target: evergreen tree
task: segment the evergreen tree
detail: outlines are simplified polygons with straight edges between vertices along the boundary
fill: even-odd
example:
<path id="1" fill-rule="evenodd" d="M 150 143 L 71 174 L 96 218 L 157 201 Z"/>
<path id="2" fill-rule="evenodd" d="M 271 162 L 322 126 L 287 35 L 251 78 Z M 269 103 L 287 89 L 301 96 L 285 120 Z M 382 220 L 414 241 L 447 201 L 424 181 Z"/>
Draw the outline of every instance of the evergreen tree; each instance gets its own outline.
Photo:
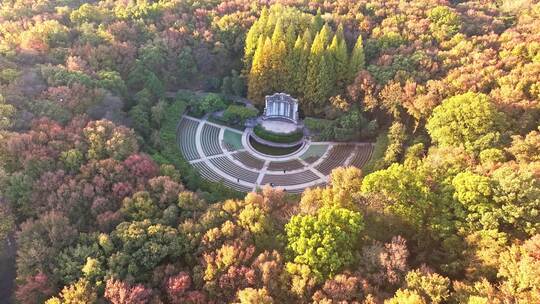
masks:
<path id="1" fill-rule="evenodd" d="M 258 40 L 257 47 L 253 57 L 253 61 L 251 67 L 249 75 L 248 88 L 248 98 L 256 102 L 261 102 L 263 94 L 264 88 L 263 76 L 264 70 L 262 56 L 264 45 L 264 41 L 262 35 Z"/>
<path id="2" fill-rule="evenodd" d="M 337 36 L 338 41 L 343 41 L 345 42 L 344 30 L 343 25 L 344 24 L 340 23 L 336 31 L 335 36 Z"/>
<path id="3" fill-rule="evenodd" d="M 253 57 L 255 52 L 257 48 L 259 38 L 261 34 L 260 27 L 260 22 L 256 21 L 250 29 L 247 34 L 245 42 L 244 55 L 244 63 L 246 68 L 251 66 Z"/>
<path id="4" fill-rule="evenodd" d="M 332 37 L 332 31 L 329 25 L 327 24 L 325 24 L 322 28 L 319 34 L 320 38 L 321 39 L 323 44 L 322 44 L 324 48 L 328 48 L 327 47 L 331 41 Z"/>
<path id="5" fill-rule="evenodd" d="M 322 17 L 321 9 L 319 8 L 316 15 L 313 19 L 312 22 L 312 26 L 311 28 L 313 32 L 318 33 L 321 29 L 323 27 L 324 21 Z"/>
<path id="6" fill-rule="evenodd" d="M 232 80 L 230 76 L 227 76 L 223 78 L 221 88 L 221 93 L 225 95 L 231 95 L 233 94 L 232 87 Z"/>
<path id="7" fill-rule="evenodd" d="M 272 78 L 271 83 L 269 87 L 274 91 L 284 91 L 288 80 L 286 75 L 290 74 L 285 65 L 287 54 L 285 43 L 284 41 L 281 41 L 277 44 L 272 44 L 271 63 L 271 74 Z"/>
<path id="8" fill-rule="evenodd" d="M 295 26 L 293 26 L 292 24 L 288 26 L 287 31 L 285 37 L 285 46 L 286 44 L 288 54 L 290 55 L 291 52 L 294 47 L 296 39 L 296 33 Z"/>
<path id="9" fill-rule="evenodd" d="M 244 63 L 246 68 L 251 67 L 253 57 L 257 48 L 259 38 L 263 35 L 264 31 L 269 15 L 268 8 L 264 7 L 259 18 L 252 26 L 248 32 L 246 37 L 244 57 Z"/>
<path id="10" fill-rule="evenodd" d="M 287 62 L 288 71 L 291 75 L 291 79 L 289 84 L 289 88 L 290 92 L 296 96 L 301 97 L 303 90 L 303 86 L 305 79 L 305 74 L 306 70 L 305 68 L 307 63 L 306 48 L 307 43 L 305 43 L 301 36 L 298 36 L 295 43 Z"/>
<path id="11" fill-rule="evenodd" d="M 342 88 L 344 88 L 347 82 L 349 69 L 348 64 L 348 53 L 345 40 L 339 38 L 339 34 L 336 33 L 328 49 L 329 57 L 333 71 L 332 75 L 336 86 L 335 89 L 339 90 Z"/>
<path id="12" fill-rule="evenodd" d="M 354 79 L 359 71 L 364 68 L 365 62 L 365 56 L 363 46 L 362 36 L 360 35 L 357 40 L 352 52 L 349 67 L 350 69 L 349 74 L 350 80 Z"/>
<path id="13" fill-rule="evenodd" d="M 315 101 L 315 105 L 316 113 L 319 114 L 323 112 L 327 101 L 333 92 L 335 83 L 333 77 L 332 78 L 333 72 L 332 64 L 330 59 L 331 57 L 324 53 L 321 58 L 319 66 L 318 85 L 316 90 L 318 97 Z"/>
<path id="14" fill-rule="evenodd" d="M 313 42 L 313 38 L 312 33 L 309 29 L 306 29 L 303 35 L 303 39 L 302 37 L 304 43 L 307 44 L 308 48 L 310 49 Z M 317 32 L 316 32 L 314 33 L 319 33 Z"/>
<path id="15" fill-rule="evenodd" d="M 332 90 L 332 94 L 337 91 L 337 85 L 338 81 L 337 72 L 338 65 L 337 60 L 337 55 L 339 47 L 339 43 L 337 42 L 337 38 L 335 35 L 332 40 L 332 42 L 328 47 L 325 53 L 326 55 L 327 64 L 328 64 L 331 71 L 331 73 L 330 77 L 334 86 Z"/>
<path id="16" fill-rule="evenodd" d="M 238 96 L 244 96 L 245 92 L 245 86 L 244 79 L 239 74 L 236 70 L 232 70 L 231 83 L 231 87 L 234 94 Z"/>
<path id="17" fill-rule="evenodd" d="M 264 21 L 264 25 L 262 34 L 267 37 L 271 37 L 275 29 L 278 22 L 281 18 L 282 13 L 282 9 L 276 9 L 272 8 L 269 12 L 267 17 Z"/>
<path id="18" fill-rule="evenodd" d="M 273 45 L 277 45 L 282 41 L 284 41 L 284 32 L 283 27 L 282 20 L 281 18 L 277 20 L 276 25 L 273 32 L 271 39 L 271 41 Z"/>
<path id="19" fill-rule="evenodd" d="M 322 29 L 316 36 L 311 47 L 309 58 L 309 62 L 307 67 L 306 80 L 305 87 L 304 85 L 305 107 L 308 112 L 313 112 L 314 106 L 319 100 L 323 98 L 320 87 L 320 70 L 321 60 L 325 52 L 324 39 L 326 39 L 325 35 Z"/>

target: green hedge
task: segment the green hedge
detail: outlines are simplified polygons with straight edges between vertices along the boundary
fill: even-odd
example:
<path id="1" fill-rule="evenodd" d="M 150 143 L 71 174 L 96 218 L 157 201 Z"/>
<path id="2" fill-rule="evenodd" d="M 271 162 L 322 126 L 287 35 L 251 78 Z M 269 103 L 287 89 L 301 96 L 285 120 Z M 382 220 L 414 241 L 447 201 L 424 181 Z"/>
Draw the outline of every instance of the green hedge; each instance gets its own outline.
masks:
<path id="1" fill-rule="evenodd" d="M 260 138 L 269 141 L 279 143 L 294 143 L 300 140 L 303 136 L 303 132 L 301 131 L 297 131 L 292 133 L 286 134 L 280 134 L 268 131 L 264 129 L 261 125 L 257 125 L 254 129 L 254 133 Z"/>
<path id="2" fill-rule="evenodd" d="M 242 105 L 233 105 L 228 106 L 228 108 L 224 111 L 223 115 L 223 119 L 230 124 L 244 125 L 246 120 L 252 118 L 257 117 L 258 113 L 256 109 L 249 108 Z"/>

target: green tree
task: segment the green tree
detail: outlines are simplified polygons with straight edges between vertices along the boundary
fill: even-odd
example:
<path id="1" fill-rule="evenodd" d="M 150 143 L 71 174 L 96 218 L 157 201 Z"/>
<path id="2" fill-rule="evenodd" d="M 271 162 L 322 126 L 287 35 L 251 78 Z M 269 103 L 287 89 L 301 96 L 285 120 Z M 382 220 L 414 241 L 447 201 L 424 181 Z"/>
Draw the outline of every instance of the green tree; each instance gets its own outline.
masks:
<path id="1" fill-rule="evenodd" d="M 435 304 L 446 303 L 450 295 L 449 288 L 450 284 L 450 280 L 436 273 L 427 272 L 419 270 L 412 270 L 406 276 L 406 289 L 414 291 L 421 295 L 431 303 Z"/>
<path id="2" fill-rule="evenodd" d="M 146 219 L 153 220 L 157 219 L 160 213 L 160 211 L 156 203 L 151 198 L 149 193 L 145 191 L 135 193 L 132 197 L 128 197 L 123 200 L 121 211 L 125 214 L 128 220 L 133 221 L 141 221 Z"/>
<path id="3" fill-rule="evenodd" d="M 262 53 L 266 46 L 265 39 L 261 36 L 259 39 L 258 43 L 253 59 L 248 79 L 248 98 L 252 100 L 257 103 L 262 103 L 265 92 L 266 86 L 268 82 L 267 76 L 267 72 L 268 65 L 264 57 L 269 51 Z"/>
<path id="4" fill-rule="evenodd" d="M 46 301 L 45 304 L 92 304 L 97 302 L 97 292 L 86 279 L 81 279 L 75 283 L 68 286 L 65 286 L 58 297 L 54 297 Z"/>
<path id="5" fill-rule="evenodd" d="M 36 272 L 42 272 L 48 276 L 52 273 L 55 266 L 54 261 L 63 249 L 71 245 L 76 241 L 78 232 L 70 223 L 67 217 L 59 212 L 50 212 L 41 215 L 37 220 L 30 219 L 24 222 L 16 235 L 18 248 L 17 253 L 17 276 L 23 280 L 36 274 Z"/>
<path id="6" fill-rule="evenodd" d="M 231 105 L 223 112 L 223 118 L 230 123 L 235 124 L 243 125 L 247 119 L 256 117 L 259 112 L 255 109 L 250 108 L 243 106 L 235 105 Z"/>
<path id="7" fill-rule="evenodd" d="M 277 45 L 281 42 L 285 40 L 285 35 L 283 27 L 283 23 L 282 18 L 279 18 L 276 23 L 271 39 L 272 45 Z"/>
<path id="8" fill-rule="evenodd" d="M 390 165 L 391 163 L 398 162 L 404 151 L 403 151 L 407 137 L 406 129 L 404 125 L 398 121 L 394 121 L 390 127 L 388 131 L 388 140 L 389 142 L 383 158 L 385 164 Z"/>
<path id="9" fill-rule="evenodd" d="M 20 172 L 15 173 L 10 175 L 6 182 L 4 189 L 2 189 L 2 193 L 5 197 L 10 203 L 10 206 L 14 213 L 19 219 L 23 219 L 35 215 L 36 211 L 31 204 L 32 204 L 31 198 L 32 192 L 33 181 L 31 177 L 27 175 Z"/>
<path id="10" fill-rule="evenodd" d="M 382 195 L 390 201 L 386 207 L 387 210 L 402 218 L 402 220 L 409 223 L 418 228 L 422 227 L 427 224 L 432 206 L 431 199 L 432 194 L 428 186 L 425 182 L 425 178 L 421 172 L 415 171 L 400 164 L 394 163 L 387 169 L 377 171 L 366 176 L 363 180 L 361 189 L 364 194 Z"/>
<path id="11" fill-rule="evenodd" d="M 270 69 L 271 77 L 271 82 L 269 86 L 270 91 L 279 92 L 284 91 L 288 81 L 289 76 L 289 72 L 285 64 L 286 60 L 287 54 L 286 46 L 284 41 L 280 41 L 278 44 L 274 45 L 273 50 L 271 54 L 271 71 Z"/>
<path id="12" fill-rule="evenodd" d="M 356 76 L 359 71 L 364 68 L 365 64 L 365 57 L 363 45 L 363 40 L 361 35 L 359 35 L 352 51 L 350 60 L 349 61 L 349 81 L 352 81 Z"/>
<path id="13" fill-rule="evenodd" d="M 235 304 L 274 304 L 273 298 L 269 294 L 269 292 L 265 288 L 261 289 L 246 288 L 238 292 L 238 299 L 239 301 Z"/>
<path id="14" fill-rule="evenodd" d="M 195 107 L 200 115 L 208 113 L 212 113 L 218 111 L 220 111 L 226 108 L 226 106 L 225 102 L 222 97 L 217 94 L 213 93 L 208 93 L 202 100 L 196 101 Z"/>
<path id="15" fill-rule="evenodd" d="M 129 112 L 129 116 L 133 123 L 133 128 L 140 134 L 145 138 L 149 137 L 151 129 L 150 124 L 150 114 L 147 110 L 146 106 L 142 104 L 136 104 Z"/>
<path id="16" fill-rule="evenodd" d="M 315 112 L 322 113 L 324 105 L 330 95 L 333 86 L 332 79 L 332 71 L 331 62 L 326 57 L 326 45 L 329 38 L 329 26 L 324 26 L 323 28 L 316 36 L 311 47 L 304 90 L 305 101 L 308 112 L 313 113 Z"/>
<path id="17" fill-rule="evenodd" d="M 492 197 L 492 183 L 490 179 L 486 177 L 466 171 L 456 175 L 452 182 L 452 184 L 455 190 L 454 194 L 454 198 L 458 201 L 468 210 L 467 221 L 473 223 L 477 223 L 481 222 L 485 223 L 484 229 L 496 228 L 497 223 L 493 219 L 495 206 L 493 204 Z"/>
<path id="18" fill-rule="evenodd" d="M 94 22 L 99 24 L 105 20 L 106 16 L 106 12 L 96 5 L 92 5 L 88 3 L 82 5 L 77 9 L 72 11 L 69 17 L 70 17 L 71 22 L 79 24 L 88 23 Z"/>
<path id="19" fill-rule="evenodd" d="M 259 18 L 252 26 L 248 32 L 246 36 L 245 46 L 244 51 L 244 67 L 251 67 L 253 58 L 256 51 L 258 47 L 261 36 L 263 34 L 265 25 L 266 25 L 269 13 L 267 7 L 263 7 L 261 14 Z"/>
<path id="20" fill-rule="evenodd" d="M 84 137 L 88 145 L 87 158 L 98 160 L 110 157 L 120 160 L 123 160 L 132 154 L 138 151 L 138 145 L 133 130 L 122 127 L 116 127 L 115 124 L 107 120 L 91 121 L 83 130 Z"/>
<path id="21" fill-rule="evenodd" d="M 115 245 L 116 252 L 110 255 L 108 263 L 110 271 L 117 277 L 122 278 L 131 277 L 138 281 L 148 279 L 151 275 L 153 270 L 159 263 L 168 259 L 176 259 L 183 255 L 186 249 L 186 243 L 184 237 L 178 233 L 176 229 L 158 224 L 152 224 L 150 220 L 146 219 L 144 221 L 136 222 L 123 222 L 111 233 L 111 239 Z"/>
<path id="22" fill-rule="evenodd" d="M 323 207 L 314 215 L 294 215 L 285 227 L 287 238 L 287 248 L 290 253 L 291 259 L 294 263 L 308 265 L 315 274 L 321 280 L 331 277 L 350 264 L 354 261 L 354 251 L 358 243 L 360 233 L 363 229 L 363 218 L 360 213 L 343 208 L 335 207 Z"/>
<path id="23" fill-rule="evenodd" d="M 146 79 L 145 84 L 145 88 L 149 90 L 155 98 L 162 98 L 164 95 L 165 91 L 165 87 L 161 79 L 153 72 L 147 71 Z"/>
<path id="24" fill-rule="evenodd" d="M 231 95 L 233 94 L 232 85 L 232 81 L 230 76 L 227 76 L 223 78 L 221 88 L 221 93 L 225 95 Z"/>
<path id="25" fill-rule="evenodd" d="M 0 204 L 0 242 L 3 244 L 8 235 L 11 233 L 15 225 L 14 217 L 10 210 L 9 209 L 5 204 Z M 0 249 L 0 254 L 2 253 Z"/>
<path id="26" fill-rule="evenodd" d="M 346 43 L 343 36 L 343 28 L 341 24 L 328 49 L 328 50 L 333 62 L 333 66 L 335 78 L 336 89 L 339 90 L 343 89 L 349 81 L 349 56 Z"/>
<path id="27" fill-rule="evenodd" d="M 435 38 L 440 41 L 442 41 L 451 38 L 460 31 L 460 27 L 461 21 L 458 15 L 447 6 L 437 6 L 431 10 L 428 14 L 429 19 L 431 22 L 430 26 L 430 30 Z"/>
<path id="28" fill-rule="evenodd" d="M 99 234 L 95 233 L 90 234 L 86 233 L 80 233 L 76 241 L 70 246 L 64 249 L 54 257 L 54 277 L 60 280 L 61 284 L 71 284 L 84 275 L 88 279 L 95 283 L 99 276 L 99 279 L 103 278 L 102 265 L 105 259 L 103 250 L 98 243 Z M 86 271 L 83 270 L 87 267 Z M 94 269 L 90 271 L 93 267 Z"/>
<path id="29" fill-rule="evenodd" d="M 432 115 L 429 119 L 426 127 L 432 139 L 441 146 L 464 146 L 467 151 L 479 153 L 482 150 L 498 146 L 501 141 L 501 134 L 504 130 L 505 122 L 505 118 L 504 114 L 498 111 L 485 94 L 469 92 L 464 94 L 455 96 L 444 100 L 443 103 L 435 108 Z"/>
<path id="30" fill-rule="evenodd" d="M 399 289 L 395 294 L 393 298 L 384 301 L 384 304 L 427 304 L 427 301 L 420 295 L 415 291 Z"/>
<path id="31" fill-rule="evenodd" d="M 500 229 L 503 231 L 516 237 L 532 236 L 536 234 L 540 233 L 540 180 L 535 172 L 534 163 L 529 166 L 525 166 L 518 169 L 508 166 L 504 166 L 496 170 L 493 174 L 492 178 L 495 184 L 493 188 L 493 200 L 500 209 L 501 222 Z"/>
<path id="32" fill-rule="evenodd" d="M 179 79 L 181 83 L 189 83 L 189 79 L 197 75 L 198 70 L 196 61 L 194 57 L 192 48 L 188 47 L 183 47 L 179 54 L 177 59 L 175 63 L 176 63 L 175 76 Z"/>
<path id="33" fill-rule="evenodd" d="M 116 71 L 107 71 L 103 70 L 98 72 L 99 84 L 100 86 L 110 90 L 114 93 L 118 94 L 122 96 L 127 96 L 127 87 L 125 83 L 120 74 Z"/>
<path id="34" fill-rule="evenodd" d="M 319 32 L 322 28 L 324 24 L 324 21 L 322 17 L 322 13 L 320 8 L 317 10 L 317 14 L 313 17 L 312 22 L 311 30 L 316 33 Z"/>
<path id="35" fill-rule="evenodd" d="M 83 154 L 80 150 L 75 149 L 72 149 L 65 151 L 60 154 L 60 159 L 68 170 L 72 172 L 77 172 L 82 164 L 83 164 L 84 159 L 84 155 Z"/>
<path id="36" fill-rule="evenodd" d="M 234 95 L 239 96 L 245 96 L 245 80 L 236 70 L 232 70 L 231 77 L 231 87 L 234 94 Z"/>
<path id="37" fill-rule="evenodd" d="M 536 235 L 526 241 L 521 245 L 514 244 L 500 255 L 499 262 L 498 277 L 502 280 L 500 288 L 503 303 L 538 303 L 540 300 L 540 258 L 538 254 L 540 246 L 540 235 Z"/>
<path id="38" fill-rule="evenodd" d="M 291 74 L 290 81 L 290 90 L 291 94 L 298 96 L 303 92 L 305 79 L 306 79 L 306 69 L 308 57 L 307 42 L 301 37 L 303 36 L 298 36 L 295 42 L 290 56 L 288 56 L 287 65 L 288 70 Z"/>
<path id="39" fill-rule="evenodd" d="M 15 112 L 15 107 L 9 104 L 5 103 L 5 101 L 4 97 L 0 94 L 0 131 L 5 130 L 11 127 L 12 125 L 12 120 L 14 116 Z"/>

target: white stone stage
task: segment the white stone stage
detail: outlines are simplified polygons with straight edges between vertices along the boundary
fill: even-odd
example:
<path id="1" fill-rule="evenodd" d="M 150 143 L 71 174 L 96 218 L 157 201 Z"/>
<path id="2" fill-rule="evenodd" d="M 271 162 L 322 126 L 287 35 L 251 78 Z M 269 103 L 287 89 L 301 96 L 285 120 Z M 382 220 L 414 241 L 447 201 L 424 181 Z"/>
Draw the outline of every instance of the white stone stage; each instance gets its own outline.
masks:
<path id="1" fill-rule="evenodd" d="M 289 121 L 276 119 L 271 119 L 273 120 L 262 120 L 260 123 L 263 128 L 268 131 L 276 133 L 290 133 L 294 132 L 298 129 L 298 125 Z"/>
<path id="2" fill-rule="evenodd" d="M 276 93 L 273 95 L 267 95 L 265 98 L 265 107 L 263 115 L 263 119 L 271 119 L 276 118 L 290 120 L 291 122 L 298 123 L 298 100 L 294 99 L 290 95 L 283 93 Z"/>

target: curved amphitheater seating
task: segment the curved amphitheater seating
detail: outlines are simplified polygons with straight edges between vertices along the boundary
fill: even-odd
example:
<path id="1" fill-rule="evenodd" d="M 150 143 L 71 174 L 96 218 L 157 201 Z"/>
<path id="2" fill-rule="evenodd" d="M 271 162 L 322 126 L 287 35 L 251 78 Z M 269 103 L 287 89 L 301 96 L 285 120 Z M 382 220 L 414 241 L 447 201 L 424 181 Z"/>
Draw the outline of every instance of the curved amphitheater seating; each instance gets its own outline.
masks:
<path id="1" fill-rule="evenodd" d="M 262 160 L 252 155 L 245 151 L 243 151 L 233 154 L 232 153 L 233 158 L 237 160 L 246 166 L 252 168 L 259 170 L 263 168 L 265 162 Z"/>
<path id="2" fill-rule="evenodd" d="M 311 164 L 315 163 L 319 158 L 320 160 L 320 156 L 310 156 L 305 159 L 303 160 L 306 162 L 310 164 Z"/>
<path id="3" fill-rule="evenodd" d="M 197 151 L 196 144 L 196 132 L 199 122 L 192 120 L 183 118 L 178 126 L 178 130 L 177 141 L 179 143 L 180 149 L 187 161 L 192 160 L 199 159 L 200 157 Z"/>
<path id="4" fill-rule="evenodd" d="M 218 155 L 223 153 L 219 143 L 219 136 L 220 128 L 206 124 L 202 128 L 201 140 L 202 148 L 206 156 Z"/>
<path id="5" fill-rule="evenodd" d="M 315 184 L 309 188 L 326 186 L 326 179 L 321 177 L 321 174 L 328 176 L 332 170 L 346 164 L 360 168 L 366 165 L 373 153 L 373 144 L 350 144 L 314 143 L 303 155 L 286 161 L 272 160 L 265 160 L 252 154 L 242 146 L 240 133 L 235 133 L 235 137 L 231 139 L 231 134 L 224 133 L 224 139 L 221 143 L 219 139 L 223 128 L 188 117 L 183 117 L 178 125 L 176 139 L 183 155 L 199 172 L 204 179 L 222 184 L 228 187 L 241 192 L 252 192 L 252 187 L 259 186 L 257 181 L 262 177 L 261 186 L 269 184 L 285 189 L 289 193 L 302 193 L 306 184 Z M 200 137 L 196 138 L 198 126 L 202 127 Z M 198 152 L 198 140 L 200 140 L 202 151 Z M 264 176 L 259 176 L 264 168 L 266 170 Z M 313 164 L 317 164 L 312 171 Z M 305 166 L 307 162 L 310 166 Z"/>
<path id="6" fill-rule="evenodd" d="M 322 157 L 326 152 L 328 148 L 328 145 L 324 144 L 315 144 L 311 146 L 304 152 L 305 153 L 299 157 L 309 164 L 310 164 L 314 163 Z"/>
<path id="7" fill-rule="evenodd" d="M 350 155 L 354 151 L 354 146 L 350 145 L 335 145 L 330 151 L 324 160 L 319 164 L 315 168 L 323 174 L 325 175 L 329 175 L 333 169 L 344 165 L 345 162 Z"/>
<path id="8" fill-rule="evenodd" d="M 224 184 L 226 186 L 234 189 L 241 192 L 250 192 L 252 189 L 249 187 L 237 184 L 226 179 L 225 179 L 221 176 L 215 172 L 208 166 L 203 162 L 199 162 L 193 164 L 198 170 L 203 178 L 215 182 L 220 182 Z"/>
<path id="9" fill-rule="evenodd" d="M 358 146 L 352 159 L 351 160 L 350 164 L 351 166 L 355 166 L 359 168 L 361 168 L 368 162 L 371 157 L 373 151 L 373 147 L 371 144 L 368 144 L 364 145 Z"/>
<path id="10" fill-rule="evenodd" d="M 239 166 L 233 162 L 225 156 L 221 156 L 223 157 L 219 157 L 211 159 L 210 160 L 211 163 L 223 172 L 231 176 L 236 179 L 238 179 L 252 183 L 256 183 L 259 173 L 248 170 L 243 168 Z"/>
<path id="11" fill-rule="evenodd" d="M 281 171 L 285 170 L 289 171 L 296 170 L 303 168 L 304 166 L 301 162 L 295 159 L 291 160 L 282 162 L 270 162 L 268 168 L 269 171 Z"/>
<path id="12" fill-rule="evenodd" d="M 223 142 L 223 145 L 226 150 L 230 152 L 232 152 L 237 150 L 234 146 L 226 142 Z"/>
<path id="13" fill-rule="evenodd" d="M 288 174 L 281 174 L 277 175 L 273 174 L 266 174 L 263 178 L 261 184 L 265 185 L 268 184 L 272 184 L 275 186 L 281 186 L 283 187 L 308 183 L 320 179 L 317 175 L 310 170 L 306 170 L 298 173 Z"/>

